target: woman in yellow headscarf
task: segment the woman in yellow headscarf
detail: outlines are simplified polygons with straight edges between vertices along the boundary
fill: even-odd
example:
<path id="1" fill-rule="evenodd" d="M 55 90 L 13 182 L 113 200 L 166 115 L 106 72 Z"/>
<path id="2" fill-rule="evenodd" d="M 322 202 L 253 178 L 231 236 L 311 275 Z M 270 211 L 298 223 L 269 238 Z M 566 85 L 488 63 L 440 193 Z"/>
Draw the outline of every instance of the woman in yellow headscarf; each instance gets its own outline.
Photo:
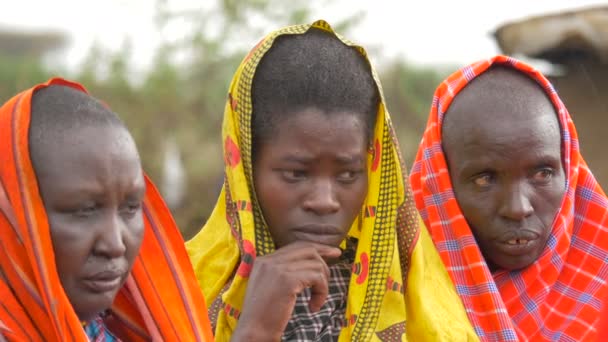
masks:
<path id="1" fill-rule="evenodd" d="M 377 77 L 370 65 L 364 50 L 336 34 L 326 22 L 318 21 L 310 25 L 291 26 L 272 33 L 262 40 L 241 63 L 232 81 L 224 116 L 223 133 L 226 179 L 217 206 L 205 227 L 186 245 L 207 302 L 217 341 L 226 341 L 239 333 L 238 320 L 254 315 L 265 316 L 267 325 L 259 326 L 258 332 L 269 338 L 293 341 L 388 341 L 403 340 L 464 341 L 477 339 L 460 300 L 415 208 L 396 140 Z"/>

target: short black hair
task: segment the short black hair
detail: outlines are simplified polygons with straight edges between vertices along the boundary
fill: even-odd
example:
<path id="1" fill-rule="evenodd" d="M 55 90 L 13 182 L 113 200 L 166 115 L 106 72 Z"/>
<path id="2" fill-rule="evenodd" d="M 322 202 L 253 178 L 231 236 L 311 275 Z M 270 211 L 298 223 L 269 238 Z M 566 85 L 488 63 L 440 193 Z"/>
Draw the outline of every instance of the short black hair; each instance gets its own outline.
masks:
<path id="1" fill-rule="evenodd" d="M 126 129 L 125 125 L 117 115 L 92 96 L 68 86 L 60 85 L 51 85 L 33 92 L 31 106 L 31 120 L 28 134 L 30 154 L 35 171 L 43 159 L 45 151 L 44 146 L 50 141 L 73 130 L 91 126 L 116 126 Z"/>
<path id="2" fill-rule="evenodd" d="M 309 108 L 315 108 L 327 115 L 347 111 L 360 115 L 369 139 L 372 137 L 379 103 L 379 91 L 372 74 L 370 64 L 358 50 L 345 44 L 332 34 L 320 29 L 312 28 L 304 34 L 296 35 L 285 35 L 277 37 L 269 51 L 264 55 L 254 74 L 252 89 L 252 102 L 253 106 L 252 123 L 253 146 L 272 136 L 277 123 L 298 111 Z"/>

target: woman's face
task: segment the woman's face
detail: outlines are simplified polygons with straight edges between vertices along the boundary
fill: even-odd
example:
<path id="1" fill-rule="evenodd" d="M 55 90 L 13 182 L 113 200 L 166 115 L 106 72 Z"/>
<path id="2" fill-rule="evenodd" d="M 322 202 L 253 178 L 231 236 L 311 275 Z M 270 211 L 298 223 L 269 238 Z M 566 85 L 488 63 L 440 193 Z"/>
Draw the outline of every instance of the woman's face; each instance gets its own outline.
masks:
<path id="1" fill-rule="evenodd" d="M 129 273 L 142 241 L 144 228 L 142 212 L 142 203 L 145 192 L 145 184 L 138 154 L 131 136 L 124 128 L 109 125 L 99 127 L 87 127 L 69 132 L 61 138 L 51 141 L 43 147 L 46 154 L 37 164 L 36 172 L 40 191 L 49 222 L 57 269 L 63 287 L 74 309 L 81 320 L 88 320 L 110 307 Z"/>
<path id="2" fill-rule="evenodd" d="M 368 177 L 367 172 L 367 150 L 368 142 L 365 125 L 358 113 L 344 112 L 333 113 L 329 115 L 314 108 L 309 108 L 294 113 L 278 123 L 274 130 L 274 135 L 259 142 L 257 146 L 253 169 L 255 191 L 265 219 L 277 248 L 302 240 L 333 246 L 338 246 L 346 236 L 353 222 L 360 212 L 367 194 Z"/>
<path id="3" fill-rule="evenodd" d="M 560 208 L 565 191 L 565 171 L 562 165 L 560 128 L 554 107 L 541 89 L 530 79 L 521 77 L 514 70 L 509 73 L 490 74 L 483 82 L 495 82 L 488 85 L 482 83 L 464 91 L 456 97 L 446 116 L 443 133 L 446 138 L 443 143 L 455 196 L 464 215 L 488 264 L 494 269 L 518 270 L 527 267 L 537 260 L 546 248 L 555 217 Z M 499 86 L 497 91 L 490 90 Z"/>

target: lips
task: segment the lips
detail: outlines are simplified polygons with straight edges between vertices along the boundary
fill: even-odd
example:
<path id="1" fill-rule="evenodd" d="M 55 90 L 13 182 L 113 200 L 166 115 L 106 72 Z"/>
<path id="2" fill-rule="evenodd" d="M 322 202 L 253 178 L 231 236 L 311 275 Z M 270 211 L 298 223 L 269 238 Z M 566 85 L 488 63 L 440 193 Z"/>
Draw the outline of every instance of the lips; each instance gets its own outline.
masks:
<path id="1" fill-rule="evenodd" d="M 86 288 L 90 291 L 94 293 L 103 293 L 118 290 L 122 284 L 122 281 L 126 275 L 126 271 L 118 270 L 112 270 L 110 271 L 104 271 L 96 273 L 83 279 L 83 283 Z"/>
<path id="2" fill-rule="evenodd" d="M 540 238 L 540 234 L 536 232 L 530 230 L 524 229 L 519 229 L 515 230 L 510 230 L 504 233 L 498 240 L 505 243 L 511 242 L 524 241 L 528 241 L 535 240 Z"/>
<path id="3" fill-rule="evenodd" d="M 292 229 L 293 234 L 295 235 L 298 240 L 308 241 L 322 244 L 331 245 L 335 245 L 341 241 L 344 234 L 343 230 L 336 226 L 331 225 L 315 224 L 310 224 L 297 227 Z"/>
<path id="4" fill-rule="evenodd" d="M 498 247 L 503 253 L 514 256 L 519 256 L 532 253 L 537 249 L 540 242 L 540 234 L 529 230 L 513 230 L 505 233 L 497 240 Z"/>
<path id="5" fill-rule="evenodd" d="M 522 239 L 516 238 L 517 239 L 512 239 L 507 241 L 506 243 L 509 245 L 523 245 L 527 244 L 530 240 L 526 239 Z"/>

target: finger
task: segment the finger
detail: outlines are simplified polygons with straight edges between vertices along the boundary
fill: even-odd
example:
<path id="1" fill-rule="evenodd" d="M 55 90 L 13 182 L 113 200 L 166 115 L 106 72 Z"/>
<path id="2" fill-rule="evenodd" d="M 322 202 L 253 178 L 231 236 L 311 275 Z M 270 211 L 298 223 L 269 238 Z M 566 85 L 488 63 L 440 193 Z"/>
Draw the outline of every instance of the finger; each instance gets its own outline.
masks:
<path id="1" fill-rule="evenodd" d="M 278 250 L 274 253 L 279 253 L 285 257 L 290 259 L 311 258 L 314 254 L 318 254 L 324 259 L 334 259 L 339 257 L 342 252 L 339 248 L 321 244 L 305 241 L 297 241 Z"/>
<path id="2" fill-rule="evenodd" d="M 301 265 L 309 265 L 307 269 L 315 269 L 323 272 L 328 279 L 330 275 L 329 267 L 327 262 L 316 250 L 312 250 L 309 254 L 301 255 L 294 260 L 284 261 L 283 265 L 290 267 L 287 265 L 298 265 L 302 263 Z M 306 269 L 303 266 L 302 269 Z"/>
<path id="3" fill-rule="evenodd" d="M 305 273 L 312 272 L 323 273 L 326 279 L 329 279 L 330 275 L 330 271 L 328 265 L 321 259 L 314 260 L 302 260 L 294 262 L 285 266 L 286 270 L 290 276 L 294 278 L 299 279 L 298 273 Z M 302 279 L 303 281 L 307 279 Z"/>
<path id="4" fill-rule="evenodd" d="M 325 260 L 332 259 L 336 259 L 340 257 L 342 253 L 343 252 L 339 249 L 340 248 L 323 245 L 317 245 L 315 247 L 320 256 Z"/>
<path id="5" fill-rule="evenodd" d="M 316 275 L 311 275 L 309 286 L 311 290 L 311 299 L 309 303 L 309 307 L 312 313 L 319 311 L 325 302 L 329 292 L 328 283 L 327 278 L 318 272 Z"/>

